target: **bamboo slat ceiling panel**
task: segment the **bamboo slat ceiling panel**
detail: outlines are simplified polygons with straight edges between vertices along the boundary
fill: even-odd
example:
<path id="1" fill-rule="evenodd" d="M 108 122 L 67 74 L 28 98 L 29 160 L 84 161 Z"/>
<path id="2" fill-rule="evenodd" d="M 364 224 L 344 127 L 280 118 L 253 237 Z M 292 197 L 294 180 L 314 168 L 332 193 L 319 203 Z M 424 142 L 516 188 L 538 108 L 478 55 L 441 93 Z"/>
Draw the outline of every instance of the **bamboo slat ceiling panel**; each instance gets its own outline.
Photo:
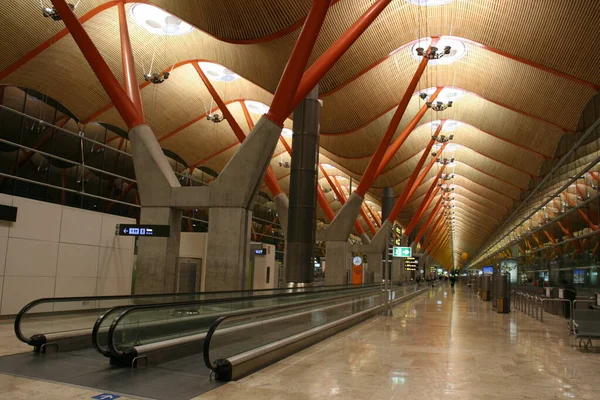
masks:
<path id="1" fill-rule="evenodd" d="M 453 86 L 470 92 L 454 103 L 454 107 L 443 112 L 428 111 L 419 126 L 394 157 L 370 193 L 380 196 L 382 186 L 392 186 L 397 195 L 402 191 L 434 129 L 427 123 L 439 119 L 453 119 L 464 123 L 453 132 L 458 149 L 443 155 L 456 157 L 457 165 L 446 170 L 457 174 L 453 182 L 463 205 L 455 210 L 463 222 L 471 225 L 506 215 L 546 158 L 551 160 L 561 136 L 575 128 L 582 108 L 598 89 L 578 79 L 600 86 L 600 53 L 592 51 L 597 39 L 589 33 L 600 17 L 600 2 L 593 0 L 568 1 L 502 0 L 454 0 L 443 6 L 419 7 L 402 0 L 394 0 L 375 22 L 326 75 L 318 87 L 324 101 L 321 142 L 323 159 L 337 167 L 339 173 L 359 180 L 418 64 L 410 54 L 411 42 L 420 37 L 442 34 L 465 38 L 466 56 L 451 65 L 429 66 L 418 87 Z M 199 28 L 186 36 L 155 36 L 139 26 L 128 11 L 128 20 L 146 117 L 164 148 L 173 151 L 190 165 L 200 163 L 219 172 L 240 146 L 226 123 L 214 124 L 203 117 L 210 107 L 210 97 L 190 62 L 215 61 L 241 75 L 245 79 L 213 84 L 246 133 L 248 129 L 239 101 L 250 98 L 268 105 L 299 31 L 299 25 L 310 7 L 310 0 L 223 0 L 218 7 L 207 7 L 203 0 L 155 0 L 151 1 Z M 9 0 L 10 5 L 0 17 L 5 40 L 0 41 L 0 83 L 29 87 L 54 97 L 83 120 L 103 121 L 124 129 L 123 123 L 69 35 L 47 41 L 64 28 L 62 23 L 41 17 L 38 2 Z M 76 11 L 77 16 L 93 15 L 84 25 L 118 79 L 122 81 L 120 43 L 115 1 L 83 0 Z M 334 0 L 311 56 L 311 63 L 374 2 L 370 0 Z M 271 164 L 285 189 L 288 185 L 290 171 L 278 164 L 290 160 L 280 143 Z M 153 61 L 154 70 L 172 70 L 171 78 L 160 85 L 146 85 L 142 77 Z M 417 191 L 407 210 L 414 211 L 440 167 L 434 167 Z M 394 137 L 400 133 L 424 102 L 414 95 Z M 548 72 L 543 66 L 570 75 L 573 79 Z M 19 59 L 40 45 L 28 58 Z"/>

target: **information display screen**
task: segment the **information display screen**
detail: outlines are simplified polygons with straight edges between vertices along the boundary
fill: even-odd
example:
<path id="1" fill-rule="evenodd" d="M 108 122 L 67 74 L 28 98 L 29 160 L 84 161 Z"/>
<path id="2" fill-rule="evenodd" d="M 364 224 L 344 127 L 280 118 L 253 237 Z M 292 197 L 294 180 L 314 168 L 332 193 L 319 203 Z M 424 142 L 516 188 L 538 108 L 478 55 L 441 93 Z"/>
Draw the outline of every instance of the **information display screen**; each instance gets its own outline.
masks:
<path id="1" fill-rule="evenodd" d="M 122 236 L 133 236 L 156 237 L 170 237 L 170 225 L 145 225 L 123 224 L 117 224 L 117 235 Z"/>
<path id="2" fill-rule="evenodd" d="M 419 257 L 406 257 L 404 260 L 404 266 L 405 270 L 410 271 L 415 271 L 418 269 L 419 261 Z"/>
<path id="3" fill-rule="evenodd" d="M 483 269 L 483 273 L 486 274 L 493 274 L 494 270 L 493 266 L 484 266 Z"/>

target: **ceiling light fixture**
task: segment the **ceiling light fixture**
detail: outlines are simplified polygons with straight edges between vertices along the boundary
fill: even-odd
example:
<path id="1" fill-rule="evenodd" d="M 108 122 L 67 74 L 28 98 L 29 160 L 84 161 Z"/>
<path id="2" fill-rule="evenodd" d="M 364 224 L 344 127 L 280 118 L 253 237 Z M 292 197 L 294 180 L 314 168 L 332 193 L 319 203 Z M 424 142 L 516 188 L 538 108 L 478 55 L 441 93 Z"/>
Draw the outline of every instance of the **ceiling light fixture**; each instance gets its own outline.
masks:
<path id="1" fill-rule="evenodd" d="M 441 37 L 437 42 L 436 46 L 432 46 L 429 54 L 425 53 L 431 44 L 432 40 L 429 36 L 426 38 L 422 38 L 417 40 L 414 45 L 410 47 L 410 51 L 411 55 L 415 60 L 420 61 L 425 55 L 429 60 L 429 65 L 448 65 L 462 58 L 466 53 L 466 46 L 460 39 Z"/>
<path id="2" fill-rule="evenodd" d="M 177 17 L 166 12 L 157 7 L 147 4 L 134 4 L 131 9 L 131 14 L 138 24 L 145 28 L 148 32 L 159 35 L 183 35 L 191 32 L 194 28 Z"/>
<path id="3" fill-rule="evenodd" d="M 55 7 L 45 7 L 42 0 L 40 0 L 40 3 L 42 11 L 42 15 L 47 18 L 50 18 L 55 21 L 60 21 L 63 19 L 62 18 L 55 8 Z M 74 11 L 81 0 L 80 0 L 74 5 L 68 2 L 67 4 L 72 11 Z"/>

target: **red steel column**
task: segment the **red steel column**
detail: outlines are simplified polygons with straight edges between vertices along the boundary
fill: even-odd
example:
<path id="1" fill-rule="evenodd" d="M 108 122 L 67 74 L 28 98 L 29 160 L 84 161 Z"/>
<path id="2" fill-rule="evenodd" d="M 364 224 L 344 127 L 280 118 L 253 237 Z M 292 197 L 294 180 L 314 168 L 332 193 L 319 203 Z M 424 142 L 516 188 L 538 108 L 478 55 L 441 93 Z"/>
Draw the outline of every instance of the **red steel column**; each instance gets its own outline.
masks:
<path id="1" fill-rule="evenodd" d="M 305 22 L 283 72 L 272 101 L 271 106 L 267 114 L 267 118 L 276 124 L 282 127 L 284 121 L 295 107 L 317 84 L 320 79 L 307 89 L 297 103 L 292 104 L 292 101 L 302 79 L 307 63 L 312 52 L 328 10 L 331 0 L 314 0 Z"/>
<path id="2" fill-rule="evenodd" d="M 425 55 L 421 61 L 400 102 L 389 124 L 387 129 L 376 150 L 372 156 L 366 169 L 356 190 L 356 191 L 362 198 L 376 179 L 376 173 L 379 169 L 380 165 L 383 161 L 382 159 L 394 135 L 403 116 L 420 79 L 430 59 Z M 434 38 L 431 44 L 427 50 L 428 55 L 432 47 L 437 44 L 438 38 Z M 409 132 L 405 135 L 405 139 L 411 133 Z M 383 168 L 388 164 L 386 163 Z"/>
<path id="3" fill-rule="evenodd" d="M 409 179 L 405 187 L 396 202 L 400 205 L 400 213 L 416 189 L 421 183 L 435 162 L 436 156 L 432 159 L 424 172 L 420 174 L 422 168 L 434 144 L 436 139 L 432 138 L 429 143 Z M 447 142 L 444 142 L 437 154 L 442 154 Z M 441 130 L 442 124 L 435 131 L 434 137 L 437 137 Z M 417 176 L 419 179 L 417 182 Z"/>
<path id="4" fill-rule="evenodd" d="M 227 106 L 215 89 L 213 85 L 199 66 L 198 63 L 192 63 L 193 66 L 222 113 L 235 135 L 241 144 L 245 140 L 246 136 L 234 117 L 228 109 Z M 273 197 L 274 197 L 283 192 L 282 191 L 272 167 L 269 165 L 267 172 L 264 179 Z M 244 110 L 245 106 L 242 101 L 242 107 Z M 254 126 L 250 126 L 251 130 Z M 249 124 L 250 125 L 251 120 L 250 118 Z"/>
<path id="5" fill-rule="evenodd" d="M 337 39 L 311 66 L 304 74 L 298 87 L 296 93 L 289 111 L 286 115 L 299 104 L 302 99 L 308 94 L 331 68 L 372 23 L 379 15 L 391 2 L 391 0 L 377 0 L 360 18 Z M 320 0 L 313 0 L 317 2 Z"/>
<path id="6" fill-rule="evenodd" d="M 437 214 L 439 212 L 440 212 L 440 216 L 443 215 L 443 211 L 444 209 L 441 202 L 439 202 L 437 207 L 431 212 L 426 222 L 421 228 L 417 234 L 417 235 L 413 243 L 419 243 L 419 242 L 431 224 L 434 218 Z M 441 213 L 440 210 L 440 206 L 441 208 Z"/>
<path id="7" fill-rule="evenodd" d="M 131 128 L 144 123 L 143 119 L 136 107 L 118 81 L 114 75 L 78 19 L 65 0 L 51 0 L 57 12 L 58 12 L 81 51 L 117 110 L 129 128 Z"/>
<path id="8" fill-rule="evenodd" d="M 384 168 L 388 165 L 391 160 L 411 133 L 415 128 L 427 111 L 428 109 L 427 105 L 423 105 L 415 116 L 397 138 L 386 151 L 377 169 L 374 179 L 377 179 L 382 172 Z M 434 93 L 430 96 L 429 101 L 433 102 L 444 88 L 439 86 Z"/>
<path id="9" fill-rule="evenodd" d="M 119 2 L 117 5 L 119 17 L 120 34 L 124 83 L 124 88 L 140 115 L 143 116 L 143 107 L 141 97 L 140 90 L 136 76 L 135 64 L 131 44 L 124 2 Z"/>
<path id="10" fill-rule="evenodd" d="M 416 214 L 414 215 L 405 231 L 405 235 L 409 236 L 412 231 L 416 226 L 419 221 L 441 188 L 437 185 L 436 188 L 432 194 L 429 198 L 422 200 L 426 203 L 422 203 L 420 208 Z M 443 192 L 431 213 L 433 215 L 440 205 L 443 199 Z"/>
<path id="11" fill-rule="evenodd" d="M 365 206 L 369 212 L 375 223 L 376 225 L 377 223 L 378 227 L 381 227 L 381 222 L 377 215 L 369 205 L 365 202 Z"/>
<path id="12" fill-rule="evenodd" d="M 443 165 L 435 179 L 434 179 L 430 188 L 423 199 L 419 207 L 410 222 L 406 229 L 406 233 L 407 237 L 412 231 L 425 211 L 428 207 L 435 196 L 439 191 L 441 187 L 437 185 L 440 177 L 445 168 L 445 165 Z"/>
<path id="13" fill-rule="evenodd" d="M 442 145 L 440 149 L 437 153 L 437 156 L 432 158 L 430 162 L 426 167 L 421 173 L 417 179 L 416 183 L 412 187 L 408 194 L 404 200 L 404 202 L 401 207 L 401 211 L 404 206 L 408 203 L 412 197 L 414 193 L 424 180 L 436 161 L 436 157 L 439 157 L 443 154 L 443 151 L 446 146 L 447 142 Z"/>
<path id="14" fill-rule="evenodd" d="M 426 248 L 429 243 L 436 233 L 436 232 L 439 227 L 440 223 L 443 220 L 444 214 L 443 210 L 439 215 L 438 218 L 433 225 L 433 226 L 430 233 L 427 237 L 427 238 L 423 243 L 423 248 Z"/>
<path id="15" fill-rule="evenodd" d="M 423 200 L 426 201 L 433 191 L 436 186 L 439 179 L 445 168 L 444 164 L 434 179 L 430 187 Z M 397 201 L 388 218 L 389 221 L 392 222 L 396 219 L 399 214 L 401 210 L 400 204 Z M 432 166 L 434 161 L 435 163 L 435 159 L 433 159 L 431 164 Z M 423 205 L 423 203 L 420 204 Z M 439 186 L 438 189 L 439 191 Z"/>
<path id="16" fill-rule="evenodd" d="M 320 185 L 317 185 L 318 194 L 317 199 L 318 202 L 320 206 L 324 212 L 327 218 L 331 223 L 335 217 L 335 215 L 329 203 L 327 202 L 325 194 L 322 189 Z"/>

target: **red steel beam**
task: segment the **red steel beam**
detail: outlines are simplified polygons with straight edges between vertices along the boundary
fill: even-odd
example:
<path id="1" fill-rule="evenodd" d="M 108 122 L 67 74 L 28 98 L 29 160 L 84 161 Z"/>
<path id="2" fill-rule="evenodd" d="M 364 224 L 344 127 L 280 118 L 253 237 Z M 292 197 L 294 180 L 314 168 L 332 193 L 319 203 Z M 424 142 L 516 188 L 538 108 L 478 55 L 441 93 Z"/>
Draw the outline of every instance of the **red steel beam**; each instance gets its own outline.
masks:
<path id="1" fill-rule="evenodd" d="M 426 168 L 421 174 L 418 179 L 418 185 L 413 185 L 413 187 L 406 198 L 403 202 L 404 204 L 397 200 L 388 218 L 389 222 L 393 222 L 397 217 L 416 189 L 420 184 L 431 168 L 436 161 L 434 157 Z M 433 190 L 437 185 L 439 179 L 445 169 L 446 165 L 443 165 L 434 179 L 430 188 L 425 196 L 430 195 Z"/>
<path id="2" fill-rule="evenodd" d="M 398 137 L 386 151 L 381 160 L 374 176 L 374 180 L 378 178 L 385 168 L 420 121 L 429 108 L 424 104 Z M 438 87 L 434 93 L 430 96 L 429 101 L 433 102 L 439 95 L 443 89 L 443 87 Z"/>
<path id="3" fill-rule="evenodd" d="M 292 105 L 286 115 L 288 115 L 316 85 L 322 78 L 342 56 L 362 34 L 391 2 L 391 0 L 377 0 L 360 18 L 337 39 L 308 69 L 304 74 L 297 89 Z"/>
<path id="4" fill-rule="evenodd" d="M 132 49 L 127 21 L 127 17 L 124 2 L 119 2 L 117 6 L 118 10 L 122 59 L 122 63 L 124 82 L 124 88 L 137 110 L 139 114 L 143 116 L 143 108 L 138 81 L 136 75 L 135 63 Z"/>
<path id="5" fill-rule="evenodd" d="M 307 63 L 312 52 L 321 28 L 330 5 L 331 0 L 314 0 L 299 36 L 297 40 L 283 72 L 272 101 L 272 104 L 267 114 L 267 118 L 281 127 L 286 118 L 295 107 L 317 84 L 318 80 L 309 88 L 302 95 L 296 104 L 292 104 L 294 95 L 299 88 Z"/>
<path id="6" fill-rule="evenodd" d="M 381 227 L 381 221 L 379 218 L 379 217 L 376 212 L 374 212 L 372 208 L 369 206 L 367 202 L 365 202 L 365 206 L 369 212 L 375 223 L 378 227 Z"/>
<path id="7" fill-rule="evenodd" d="M 430 214 L 424 225 L 420 228 L 414 241 L 413 240 L 413 244 L 418 243 L 419 243 L 421 239 L 433 221 L 433 220 L 438 213 L 439 211 L 441 216 L 442 216 L 444 212 L 443 210 L 441 201 L 442 197 L 440 197 L 438 204 Z M 440 212 L 440 208 L 442 208 L 442 211 Z"/>
<path id="8" fill-rule="evenodd" d="M 106 92 L 129 129 L 144 123 L 143 117 L 138 111 L 133 103 L 118 81 L 108 65 L 79 21 L 73 11 L 65 0 L 51 0 L 57 12 L 58 12 L 75 41 Z"/>
<path id="9" fill-rule="evenodd" d="M 223 114 L 224 117 L 240 143 L 244 141 L 246 137 L 242 129 L 233 115 L 228 109 L 227 106 L 203 71 L 199 66 L 198 63 L 194 63 L 193 66 L 199 76 L 215 102 Z M 275 174 L 271 166 L 269 164 L 264 180 L 268 187 L 273 197 L 278 195 L 283 192 L 279 184 Z M 242 101 L 242 108 L 245 109 L 245 105 Z M 246 121 L 250 124 L 252 121 Z"/>
<path id="10" fill-rule="evenodd" d="M 396 202 L 399 208 L 398 213 L 402 211 L 404 207 L 428 173 L 436 161 L 436 157 L 433 158 L 422 173 L 421 170 L 435 142 L 435 138 L 432 138 L 429 143 L 410 177 L 408 182 Z M 442 154 L 447 142 L 444 142 L 437 154 Z M 434 136 L 437 136 L 441 130 L 441 125 L 437 128 Z"/>
<path id="11" fill-rule="evenodd" d="M 335 217 L 335 215 L 329 203 L 327 202 L 325 194 L 322 189 L 320 185 L 317 185 L 317 189 L 318 193 L 317 200 L 320 206 L 324 212 L 326 216 L 326 217 L 331 223 Z"/>
<path id="12" fill-rule="evenodd" d="M 405 235 L 409 236 L 412 231 L 416 226 L 420 219 L 435 197 L 441 188 L 437 184 L 436 180 L 435 188 L 430 194 L 423 199 L 423 202 L 419 208 L 414 215 L 410 222 L 405 231 Z M 443 193 L 439 198 L 438 202 L 435 207 L 440 204 L 443 199 Z"/>
<path id="13" fill-rule="evenodd" d="M 438 38 L 433 38 L 431 45 L 427 50 L 426 56 L 423 57 L 401 100 L 389 124 L 387 129 L 378 146 L 371 158 L 356 190 L 356 191 L 362 198 L 372 185 L 377 176 L 377 172 L 382 166 L 384 169 L 387 164 L 380 166 L 385 161 L 381 159 L 386 153 L 389 145 L 398 127 L 415 90 L 424 72 L 429 60 L 428 56 L 431 50 L 431 47 L 437 44 Z M 412 130 L 404 136 L 404 138 L 398 146 L 399 149 L 403 142 L 408 136 Z"/>

